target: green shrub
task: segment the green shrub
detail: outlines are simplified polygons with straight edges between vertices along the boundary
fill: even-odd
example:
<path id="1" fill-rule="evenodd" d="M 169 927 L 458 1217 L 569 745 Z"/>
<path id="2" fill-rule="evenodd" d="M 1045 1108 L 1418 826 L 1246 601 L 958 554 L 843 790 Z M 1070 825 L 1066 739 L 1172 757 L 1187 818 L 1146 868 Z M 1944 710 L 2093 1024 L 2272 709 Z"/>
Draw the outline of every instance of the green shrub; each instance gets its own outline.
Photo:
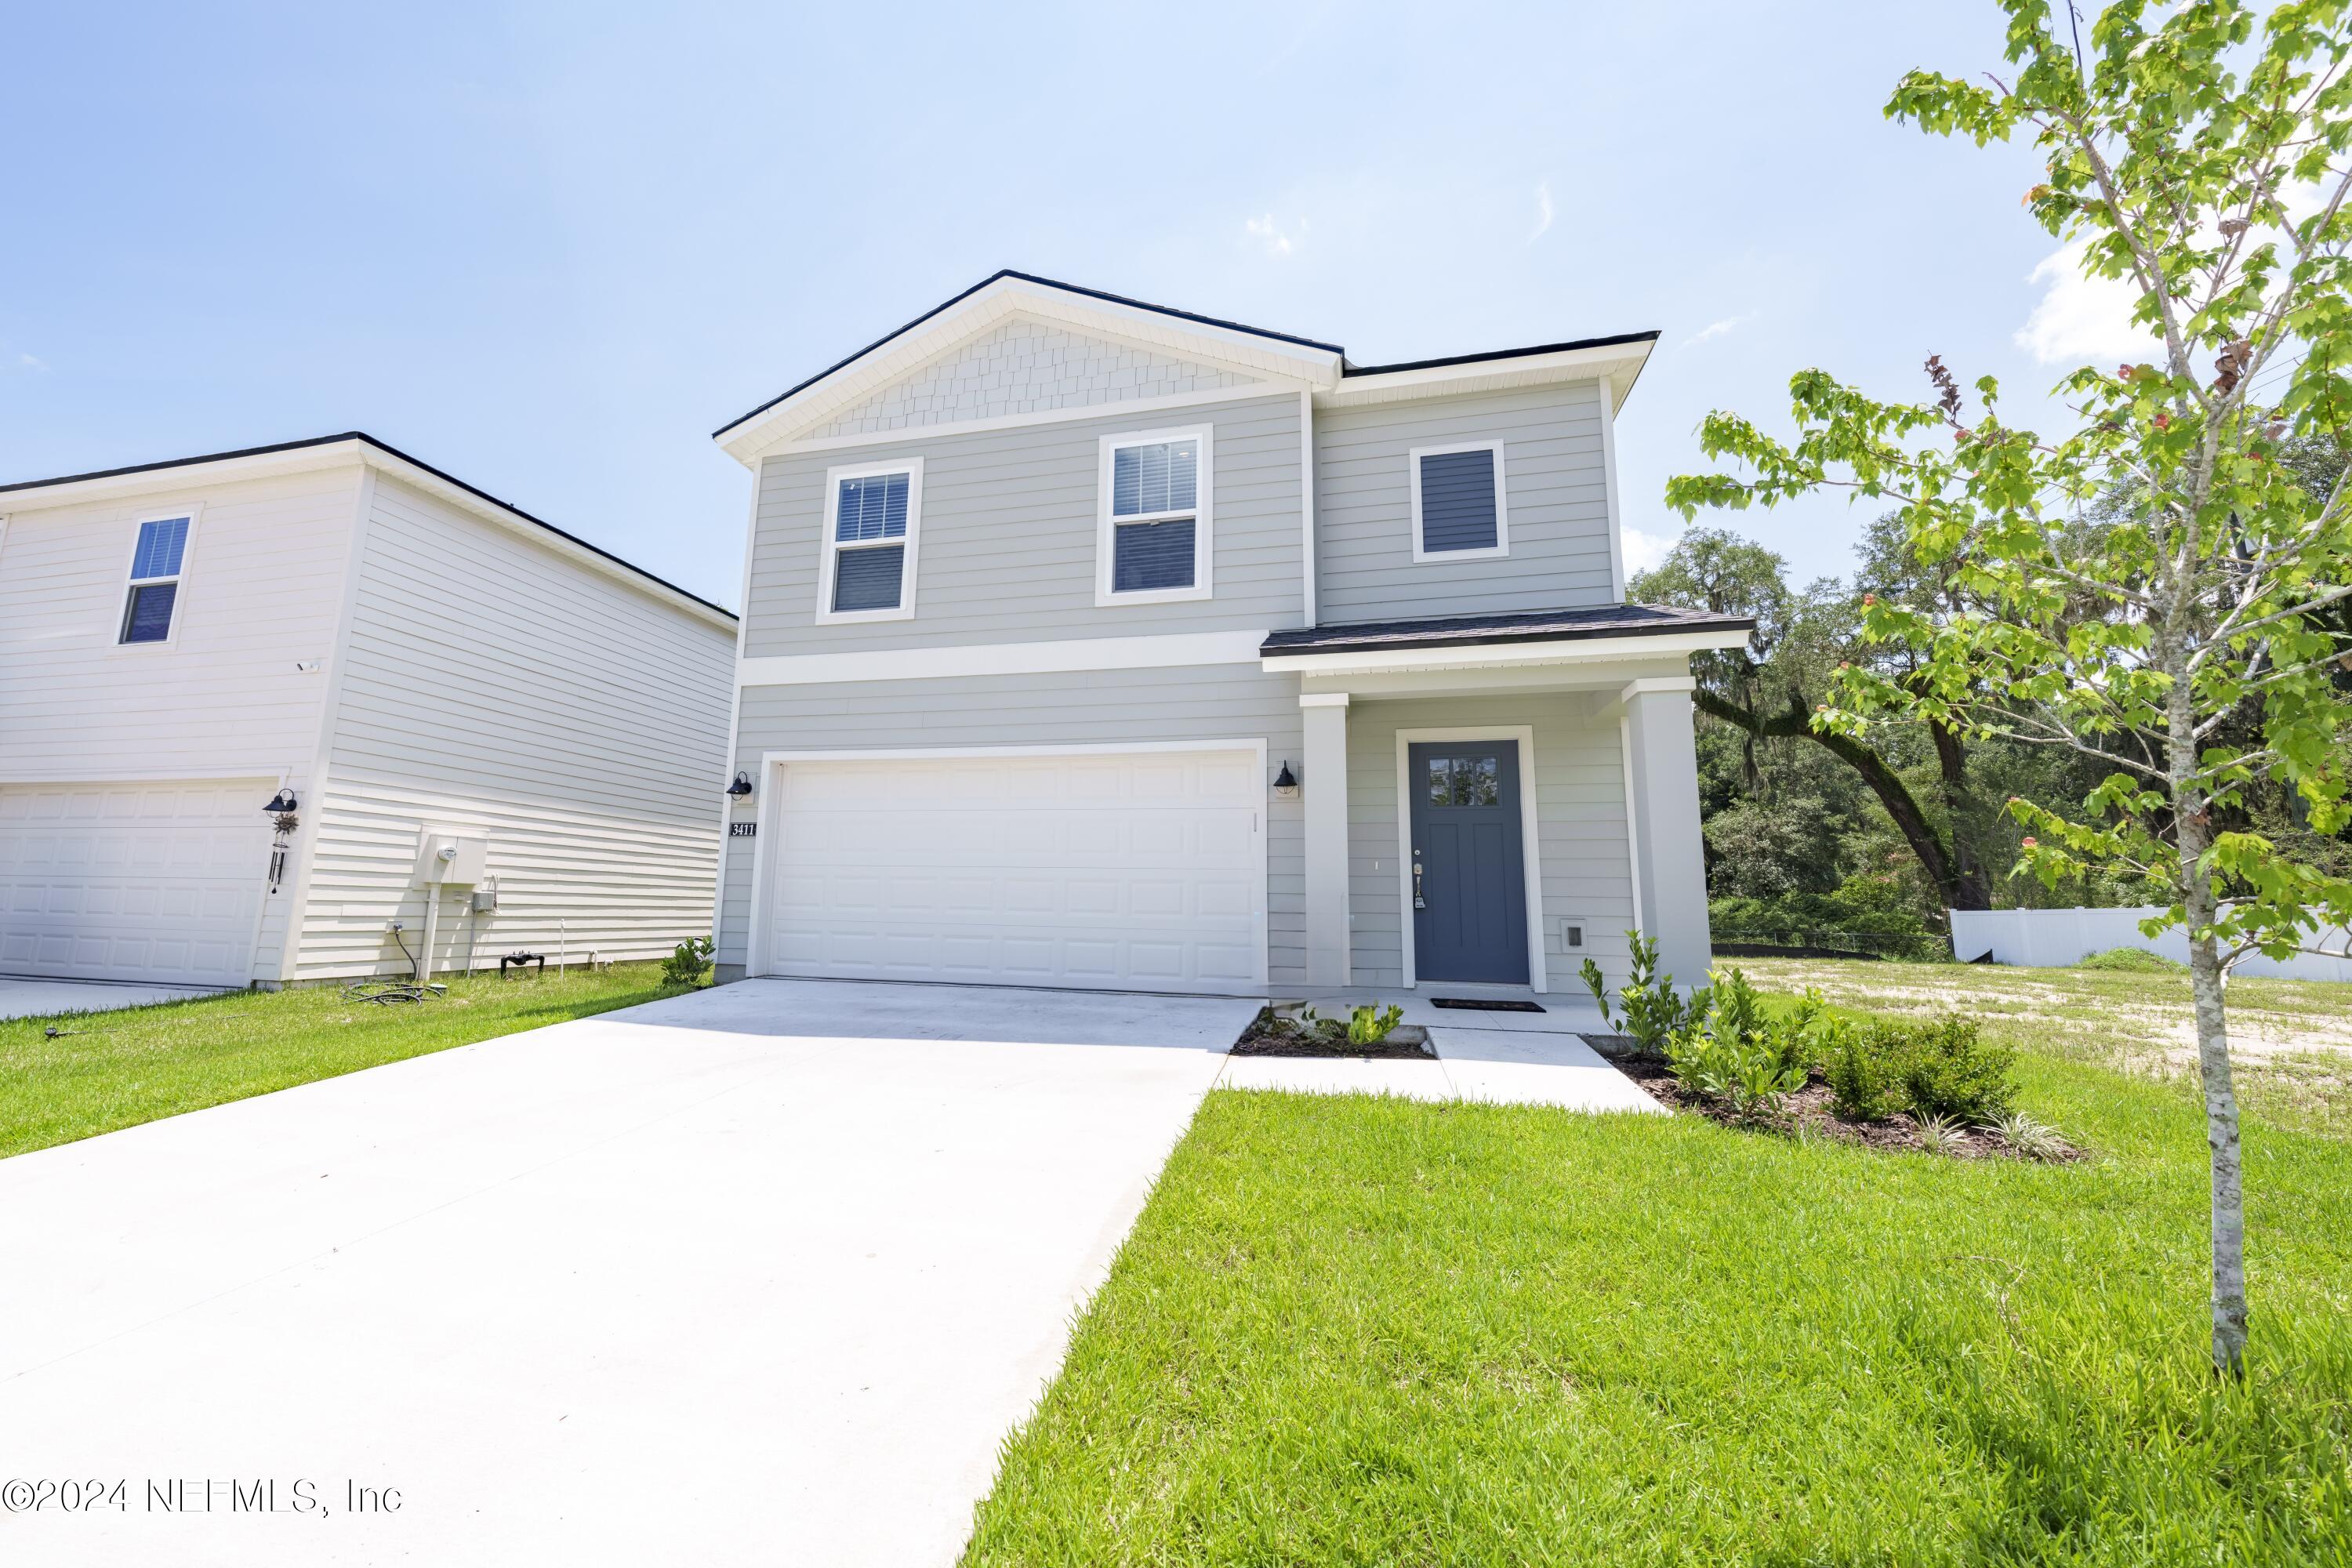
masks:
<path id="1" fill-rule="evenodd" d="M 681 985 L 698 984 L 712 966 L 713 942 L 708 936 L 694 936 L 679 942 L 671 955 L 662 961 L 663 984 Z"/>
<path id="2" fill-rule="evenodd" d="M 1685 1089 L 1721 1102 L 1738 1121 L 1762 1121 L 1778 1115 L 1787 1096 L 1802 1088 L 1808 1079 L 1799 1032 L 1789 1028 L 1787 1020 L 1770 1018 L 1742 972 L 1734 967 L 1715 972 L 1705 1018 L 1675 1031 L 1665 1048 L 1673 1073 Z"/>
<path id="3" fill-rule="evenodd" d="M 1675 993 L 1672 973 L 1659 975 L 1656 965 L 1657 945 L 1636 931 L 1626 931 L 1632 956 L 1631 978 L 1617 994 L 1623 1005 L 1622 1019 L 1612 1007 L 1602 973 L 1594 959 L 1584 960 L 1580 972 L 1610 1028 L 1633 1038 L 1644 1055 L 1664 1058 L 1675 1036 L 1696 1026 L 1707 1010 L 1710 996 L 1706 988 L 1696 988 L 1686 1001 Z"/>
<path id="4" fill-rule="evenodd" d="M 1352 1009 L 1347 1029 L 1347 1036 L 1350 1044 L 1359 1045 L 1377 1044 L 1385 1039 L 1402 1019 L 1402 1009 L 1393 1004 L 1377 1011 L 1370 1005 L 1360 1005 Z"/>
<path id="5" fill-rule="evenodd" d="M 2133 973 L 2185 973 L 2187 966 L 2155 952 L 2134 947 L 2119 947 L 2087 956 L 2078 961 L 2074 967 L 2086 970 Z"/>
<path id="6" fill-rule="evenodd" d="M 1826 1053 L 1821 1065 L 1839 1114 L 1850 1120 L 1880 1120 L 1904 1113 L 1919 1118 L 1944 1117 L 1968 1125 L 1992 1126 L 2011 1110 L 2015 1089 L 2008 1078 L 2015 1055 L 2010 1048 L 1984 1044 L 1975 1020 L 1949 1013 L 1931 1021 L 1875 1020 L 1843 1034 Z"/>

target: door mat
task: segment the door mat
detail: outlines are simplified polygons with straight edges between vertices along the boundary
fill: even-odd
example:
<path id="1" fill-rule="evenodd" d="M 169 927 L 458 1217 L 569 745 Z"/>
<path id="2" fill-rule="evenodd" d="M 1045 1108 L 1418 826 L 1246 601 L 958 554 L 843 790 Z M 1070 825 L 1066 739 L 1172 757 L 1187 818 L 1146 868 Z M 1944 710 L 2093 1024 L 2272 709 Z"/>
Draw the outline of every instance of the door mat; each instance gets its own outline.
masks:
<path id="1" fill-rule="evenodd" d="M 1518 1000 L 1485 1000 L 1442 997 L 1431 998 L 1431 1005 L 1443 1009 L 1543 1014 L 1547 1010 L 1534 1002 Z"/>

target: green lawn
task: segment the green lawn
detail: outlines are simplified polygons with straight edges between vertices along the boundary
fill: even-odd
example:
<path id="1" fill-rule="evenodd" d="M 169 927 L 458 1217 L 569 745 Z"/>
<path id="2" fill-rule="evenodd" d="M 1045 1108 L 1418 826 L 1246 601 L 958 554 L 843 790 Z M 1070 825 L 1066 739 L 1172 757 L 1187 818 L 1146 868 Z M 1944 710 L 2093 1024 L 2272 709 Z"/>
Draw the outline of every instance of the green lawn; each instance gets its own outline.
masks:
<path id="1" fill-rule="evenodd" d="M 1177 1152 L 1037 1415 L 1012 1442 L 967 1553 L 968 1563 L 2334 1563 L 2352 1562 L 2352 1144 L 2334 1134 L 2333 1104 L 2270 1094 L 2246 1135 L 2255 1352 L 2244 1387 L 2218 1387 L 2205 1369 L 2205 1147 L 2192 1085 L 2130 1055 L 2137 1025 L 2058 1030 L 2022 1008 L 1997 1026 L 2023 1046 L 2021 1104 L 2095 1152 L 2074 1166 L 1939 1160 L 1740 1133 L 1700 1121 L 1226 1092 L 1213 1095 Z M 1795 976 L 1885 992 L 2034 983 L 2096 1015 L 2108 981 L 1885 965 L 1749 965 L 1785 987 Z M 2352 1011 L 2340 990 L 2309 1006 Z M 2153 1006 L 2144 986 L 2109 1000 Z"/>
<path id="2" fill-rule="evenodd" d="M 447 978 L 447 995 L 412 1005 L 387 1006 L 350 1000 L 338 986 L 251 992 L 61 1018 L 0 1021 L 0 1156 L 6 1156 L 353 1070 L 655 999 L 676 991 L 662 985 L 657 963 L 499 981 L 494 974 Z M 43 1034 L 50 1026 L 74 1031 L 51 1040 Z"/>

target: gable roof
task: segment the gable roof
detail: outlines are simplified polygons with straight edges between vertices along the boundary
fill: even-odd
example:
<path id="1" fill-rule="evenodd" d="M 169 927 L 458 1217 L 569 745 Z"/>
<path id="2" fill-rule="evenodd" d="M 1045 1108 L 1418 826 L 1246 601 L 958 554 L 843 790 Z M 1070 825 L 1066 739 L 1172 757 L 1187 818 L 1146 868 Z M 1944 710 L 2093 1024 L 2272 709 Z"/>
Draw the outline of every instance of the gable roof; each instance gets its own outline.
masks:
<path id="1" fill-rule="evenodd" d="M 713 438 L 740 460 L 755 465 L 761 450 L 786 435 L 803 432 L 1016 311 L 1058 321 L 1079 329 L 1139 341 L 1197 359 L 1244 369 L 1268 379 L 1289 379 L 1337 402 L 1356 403 L 1430 393 L 1586 376 L 1609 380 L 1620 403 L 1660 334 L 1652 331 L 1380 365 L 1354 366 L 1339 344 L 1247 325 L 1008 268 L 999 271 L 713 431 Z"/>
<path id="2" fill-rule="evenodd" d="M 207 483 L 323 467 L 344 460 L 369 462 L 491 520 L 533 531 L 576 559 L 583 553 L 608 574 L 624 577 L 663 596 L 695 607 L 697 614 L 718 616 L 732 626 L 736 614 L 358 430 L 332 435 L 47 479 L 0 484 L 0 511 L 12 496 L 37 496 L 41 507 L 68 505 L 113 491 L 138 489 L 141 478 L 209 466 L 231 467 L 233 471 L 202 478 Z"/>

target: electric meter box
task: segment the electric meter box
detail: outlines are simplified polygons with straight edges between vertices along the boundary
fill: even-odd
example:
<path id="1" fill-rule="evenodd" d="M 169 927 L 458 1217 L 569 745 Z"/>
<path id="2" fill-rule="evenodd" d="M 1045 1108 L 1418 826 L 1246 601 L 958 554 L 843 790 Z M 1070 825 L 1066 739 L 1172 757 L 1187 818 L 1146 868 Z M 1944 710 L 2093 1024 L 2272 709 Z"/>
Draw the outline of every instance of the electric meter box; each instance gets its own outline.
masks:
<path id="1" fill-rule="evenodd" d="M 414 880 L 420 884 L 471 886 L 483 880 L 488 841 L 484 837 L 427 828 L 421 832 Z"/>

